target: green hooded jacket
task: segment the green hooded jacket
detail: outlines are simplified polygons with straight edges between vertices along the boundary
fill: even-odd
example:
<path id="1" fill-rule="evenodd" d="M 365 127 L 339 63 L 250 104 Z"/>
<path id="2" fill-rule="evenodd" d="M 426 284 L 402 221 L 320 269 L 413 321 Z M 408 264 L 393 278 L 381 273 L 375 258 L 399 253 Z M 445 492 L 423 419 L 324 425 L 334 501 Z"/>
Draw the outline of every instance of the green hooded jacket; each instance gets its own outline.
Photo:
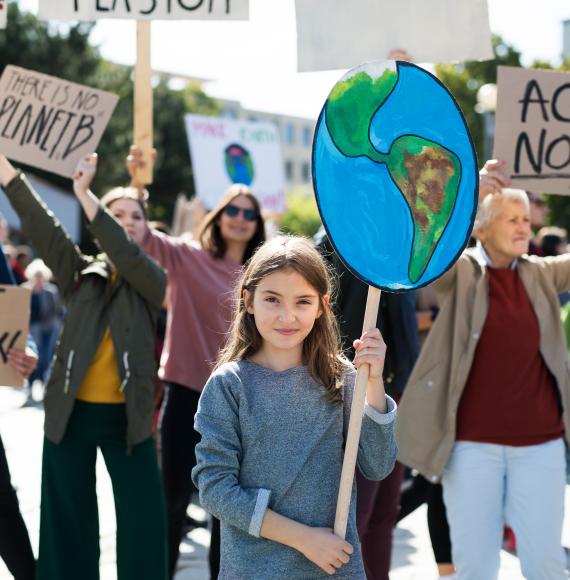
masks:
<path id="1" fill-rule="evenodd" d="M 127 443 L 129 448 L 143 441 L 150 436 L 154 406 L 154 346 L 156 321 L 165 295 L 166 277 L 161 267 L 144 253 L 126 234 L 119 223 L 102 206 L 88 227 L 105 253 L 94 257 L 82 254 L 55 217 L 32 188 L 25 176 L 21 173 L 6 186 L 6 193 L 13 207 L 20 217 L 22 230 L 31 240 L 36 252 L 52 271 L 58 283 L 67 307 L 65 323 L 60 335 L 44 400 L 46 437 L 56 444 L 61 442 L 76 399 L 75 395 L 84 378 L 105 331 L 109 326 L 126 401 L 127 425 Z M 112 267 L 118 272 L 116 282 L 111 284 Z"/>

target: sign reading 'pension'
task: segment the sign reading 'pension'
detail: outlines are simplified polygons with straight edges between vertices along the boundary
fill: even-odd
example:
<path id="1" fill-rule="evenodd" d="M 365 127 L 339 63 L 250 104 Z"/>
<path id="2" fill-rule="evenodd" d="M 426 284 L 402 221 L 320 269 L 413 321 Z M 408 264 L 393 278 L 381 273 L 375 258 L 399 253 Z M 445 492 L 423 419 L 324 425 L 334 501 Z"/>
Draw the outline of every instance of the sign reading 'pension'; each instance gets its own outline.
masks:
<path id="1" fill-rule="evenodd" d="M 106 18 L 119 19 L 155 20 L 181 19 L 214 20 L 247 20 L 249 16 L 249 0 L 40 0 L 39 7 L 39 17 L 45 20 L 80 20 L 89 21 Z"/>
<path id="2" fill-rule="evenodd" d="M 498 67 L 498 95 L 495 136 L 494 157 L 506 161 L 505 171 L 515 187 L 538 192 L 554 193 L 570 195 L 570 74 L 550 71 L 509 67 Z"/>
<path id="3" fill-rule="evenodd" d="M 9 65 L 5 69 L 0 80 L 0 150 L 9 158 L 68 177 L 72 175 L 78 161 L 83 155 L 95 151 L 118 100 L 115 95 L 37 72 Z"/>

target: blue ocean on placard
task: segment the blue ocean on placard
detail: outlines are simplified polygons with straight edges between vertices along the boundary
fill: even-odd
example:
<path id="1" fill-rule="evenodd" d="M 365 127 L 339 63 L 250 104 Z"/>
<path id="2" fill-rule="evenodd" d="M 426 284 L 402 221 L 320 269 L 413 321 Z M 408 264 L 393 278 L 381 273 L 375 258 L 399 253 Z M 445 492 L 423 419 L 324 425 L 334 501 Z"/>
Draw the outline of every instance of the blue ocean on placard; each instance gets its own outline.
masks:
<path id="1" fill-rule="evenodd" d="M 415 284 L 409 280 L 408 271 L 414 228 L 411 214 L 404 197 L 392 180 L 385 164 L 375 162 L 365 157 L 347 157 L 339 151 L 332 140 L 326 125 L 326 105 L 316 127 L 313 149 L 313 176 L 316 195 L 323 222 L 337 251 L 349 268 L 362 279 L 379 288 L 394 291 L 404 291 L 423 286 L 443 274 L 457 258 L 466 244 L 472 228 L 477 196 L 477 164 L 474 151 L 463 116 L 452 98 L 440 82 L 418 66 L 398 64 L 398 78 L 394 89 L 372 118 L 370 128 L 370 142 L 380 153 L 388 153 L 393 142 L 402 135 L 417 135 L 436 142 L 453 152 L 460 159 L 462 176 L 452 216 L 439 241 L 424 273 Z"/>

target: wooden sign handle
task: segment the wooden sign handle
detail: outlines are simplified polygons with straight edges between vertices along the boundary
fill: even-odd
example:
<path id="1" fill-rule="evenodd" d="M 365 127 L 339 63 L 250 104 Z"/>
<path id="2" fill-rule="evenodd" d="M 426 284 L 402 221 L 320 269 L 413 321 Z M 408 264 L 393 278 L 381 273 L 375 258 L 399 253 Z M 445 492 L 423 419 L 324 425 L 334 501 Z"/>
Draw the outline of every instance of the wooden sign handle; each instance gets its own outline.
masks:
<path id="1" fill-rule="evenodd" d="M 358 368 L 356 378 L 345 450 L 338 497 L 334 528 L 334 533 L 345 539 L 351 497 L 356 465 L 357 456 L 365 402 L 366 390 L 368 382 L 370 368 L 367 364 Z M 381 291 L 375 287 L 369 286 L 363 325 L 363 332 L 375 328 L 378 315 Z"/>
<path id="2" fill-rule="evenodd" d="M 151 60 L 151 21 L 137 21 L 137 59 L 135 71 L 134 108 L 134 144 L 141 148 L 143 155 L 144 166 L 137 170 L 134 181 L 137 186 L 152 184 L 153 161 L 151 155 L 151 151 L 153 143 L 153 106 Z"/>

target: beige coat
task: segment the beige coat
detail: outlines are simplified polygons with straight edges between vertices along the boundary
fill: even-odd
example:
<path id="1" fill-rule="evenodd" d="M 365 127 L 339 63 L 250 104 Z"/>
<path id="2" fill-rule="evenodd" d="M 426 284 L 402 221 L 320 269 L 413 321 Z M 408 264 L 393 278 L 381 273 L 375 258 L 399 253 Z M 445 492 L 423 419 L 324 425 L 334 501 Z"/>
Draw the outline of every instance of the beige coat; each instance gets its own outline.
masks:
<path id="1" fill-rule="evenodd" d="M 465 252 L 448 272 L 434 284 L 441 308 L 409 380 L 399 407 L 397 423 L 397 439 L 400 452 L 398 459 L 403 463 L 416 469 L 431 480 L 436 481 L 441 477 L 455 442 L 456 420 L 457 411 L 488 311 L 488 286 L 487 267 L 483 257 L 477 250 L 471 249 Z M 570 433 L 570 378 L 566 342 L 560 318 L 558 294 L 570 289 L 570 254 L 553 258 L 519 257 L 517 268 L 537 317 L 540 329 L 540 351 L 547 366 L 556 380 L 563 408 L 563 417 L 567 440 Z"/>

